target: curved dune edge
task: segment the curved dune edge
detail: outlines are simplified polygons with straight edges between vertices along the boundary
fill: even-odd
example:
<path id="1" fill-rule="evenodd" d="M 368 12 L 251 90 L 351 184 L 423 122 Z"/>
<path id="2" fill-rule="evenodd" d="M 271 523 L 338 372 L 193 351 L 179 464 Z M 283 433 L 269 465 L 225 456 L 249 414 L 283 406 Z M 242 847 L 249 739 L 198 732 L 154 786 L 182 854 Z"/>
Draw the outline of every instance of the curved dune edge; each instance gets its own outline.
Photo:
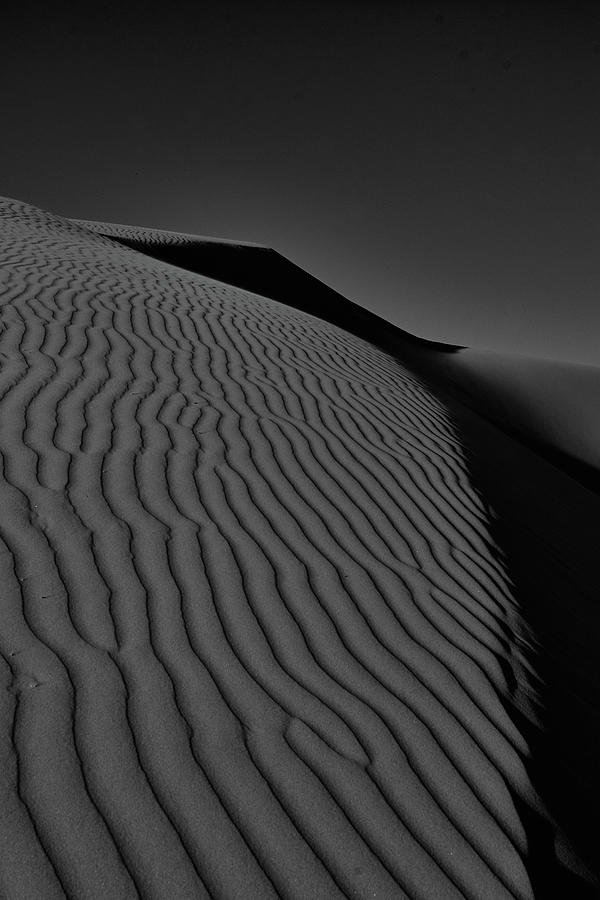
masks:
<path id="1" fill-rule="evenodd" d="M 425 376 L 485 417 L 543 455 L 580 482 L 600 493 L 600 420 L 597 413 L 600 403 L 600 368 L 491 352 L 426 340 L 404 331 L 344 298 L 299 268 L 272 248 L 247 242 L 224 240 L 150 228 L 80 220 L 70 220 L 134 249 L 203 275 L 212 276 L 302 309 L 334 323 L 344 322 L 344 327 L 395 356 L 399 355 Z"/>
<path id="2" fill-rule="evenodd" d="M 0 892 L 5 898 L 332 898 L 533 897 L 534 880 L 527 815 L 539 817 L 561 856 L 561 833 L 528 775 L 531 749 L 525 732 L 540 720 L 534 639 L 512 592 L 502 553 L 492 540 L 490 512 L 472 481 L 453 415 L 407 367 L 372 344 L 305 311 L 154 259 L 81 226 L 15 201 L 0 203 L 3 291 L 0 315 L 0 528 L 3 751 Z"/>
<path id="3" fill-rule="evenodd" d="M 349 300 L 298 266 L 277 251 L 265 245 L 205 237 L 151 228 L 75 219 L 69 221 L 135 250 L 203 276 L 207 276 L 281 302 L 335 324 L 344 321 L 345 329 L 386 349 L 394 349 L 399 341 L 404 346 L 452 354 L 463 348 L 457 345 L 442 343 L 418 337 L 395 326 L 368 310 Z"/>

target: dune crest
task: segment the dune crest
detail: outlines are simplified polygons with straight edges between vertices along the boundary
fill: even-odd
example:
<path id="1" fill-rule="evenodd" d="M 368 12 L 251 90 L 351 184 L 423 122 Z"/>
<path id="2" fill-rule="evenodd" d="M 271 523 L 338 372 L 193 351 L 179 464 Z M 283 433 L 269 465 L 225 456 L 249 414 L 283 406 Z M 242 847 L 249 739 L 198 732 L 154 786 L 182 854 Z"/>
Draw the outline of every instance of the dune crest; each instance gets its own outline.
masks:
<path id="1" fill-rule="evenodd" d="M 591 885 L 593 878 L 562 838 L 563 831 L 532 780 L 530 732 L 542 727 L 536 639 L 513 589 L 504 554 L 493 537 L 493 514 L 474 482 L 454 413 L 407 364 L 355 333 L 307 311 L 141 252 L 149 236 L 127 227 L 109 237 L 97 224 L 68 221 L 15 200 L 0 201 L 3 294 L 0 312 L 0 651 L 2 655 L 2 792 L 0 894 L 7 898 L 223 898 L 530 898 L 537 895 L 535 865 L 563 868 Z M 546 836 L 533 856 L 533 820 Z"/>

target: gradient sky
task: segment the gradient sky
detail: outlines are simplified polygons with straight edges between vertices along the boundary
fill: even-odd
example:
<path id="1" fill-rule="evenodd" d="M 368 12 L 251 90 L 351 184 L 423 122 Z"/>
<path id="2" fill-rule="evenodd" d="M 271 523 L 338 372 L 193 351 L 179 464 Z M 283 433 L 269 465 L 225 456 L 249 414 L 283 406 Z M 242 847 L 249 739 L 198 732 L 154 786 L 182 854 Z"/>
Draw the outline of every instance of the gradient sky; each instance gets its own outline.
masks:
<path id="1" fill-rule="evenodd" d="M 125 2 L 70 5 L 20 2 L 3 20 L 0 194 L 20 198 L 62 215 L 147 225 L 270 245 L 346 296 L 417 335 L 441 341 L 600 365 L 600 5 L 579 3 L 441 3 L 370 0 L 262 0 L 145 4 Z"/>

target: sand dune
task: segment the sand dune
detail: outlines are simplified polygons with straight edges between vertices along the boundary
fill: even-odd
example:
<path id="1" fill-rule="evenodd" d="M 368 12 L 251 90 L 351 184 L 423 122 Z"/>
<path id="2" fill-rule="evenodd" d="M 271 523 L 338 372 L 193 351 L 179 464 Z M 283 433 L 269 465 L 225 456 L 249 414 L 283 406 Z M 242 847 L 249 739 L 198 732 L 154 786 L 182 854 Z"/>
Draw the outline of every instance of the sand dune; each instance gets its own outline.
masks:
<path id="1" fill-rule="evenodd" d="M 599 629 L 590 595 L 593 550 L 583 535 L 598 512 L 597 496 L 431 384 L 415 362 L 446 350 L 390 329 L 332 298 L 322 319 L 314 298 L 301 305 L 278 269 L 276 298 L 265 296 L 269 249 L 212 241 L 219 278 L 209 264 L 211 241 L 150 230 L 68 221 L 11 199 L 0 202 L 3 293 L 0 315 L 0 651 L 2 655 L 2 815 L 0 819 L 0 895 L 10 900 L 37 898 L 241 898 L 528 898 L 548 895 L 549 885 L 593 897 L 596 883 L 585 835 L 594 815 L 593 757 L 582 743 L 597 714 L 593 652 Z M 549 713 L 563 708 L 549 687 L 554 636 L 567 633 L 579 598 L 581 624 L 562 664 L 563 687 L 583 699 L 568 721 L 564 744 L 544 744 Z M 165 260 L 165 245 L 193 254 L 201 243 L 208 275 Z M 537 630 L 547 577 L 555 590 L 548 634 Z M 555 507 L 544 509 L 551 491 L 579 521 L 567 528 Z M 255 278 L 255 292 L 228 282 L 222 270 L 230 261 L 233 281 Z M 555 792 L 552 774 L 563 780 L 562 759 L 573 789 Z M 519 554 L 520 526 L 527 533 L 527 553 Z M 579 825 L 574 814 L 588 798 Z"/>

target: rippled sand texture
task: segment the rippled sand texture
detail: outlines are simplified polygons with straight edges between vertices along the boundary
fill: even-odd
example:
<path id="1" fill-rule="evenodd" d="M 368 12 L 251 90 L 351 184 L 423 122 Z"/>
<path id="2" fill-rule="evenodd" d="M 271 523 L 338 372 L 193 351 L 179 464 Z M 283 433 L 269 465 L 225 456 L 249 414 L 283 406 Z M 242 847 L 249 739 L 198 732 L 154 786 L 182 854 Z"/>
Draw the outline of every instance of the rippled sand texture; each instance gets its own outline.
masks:
<path id="1" fill-rule="evenodd" d="M 2 661 L 0 892 L 3 900 L 133 898 L 382 898 L 531 898 L 527 837 L 519 809 L 543 809 L 525 771 L 529 749 L 512 713 L 533 717 L 535 693 L 527 661 L 527 634 L 512 596 L 500 553 L 491 541 L 486 508 L 470 481 L 450 415 L 422 383 L 390 356 L 338 327 L 283 304 L 150 258 L 72 223 L 15 201 L 1 202 L 3 282 L 0 343 L 0 646 Z"/>

